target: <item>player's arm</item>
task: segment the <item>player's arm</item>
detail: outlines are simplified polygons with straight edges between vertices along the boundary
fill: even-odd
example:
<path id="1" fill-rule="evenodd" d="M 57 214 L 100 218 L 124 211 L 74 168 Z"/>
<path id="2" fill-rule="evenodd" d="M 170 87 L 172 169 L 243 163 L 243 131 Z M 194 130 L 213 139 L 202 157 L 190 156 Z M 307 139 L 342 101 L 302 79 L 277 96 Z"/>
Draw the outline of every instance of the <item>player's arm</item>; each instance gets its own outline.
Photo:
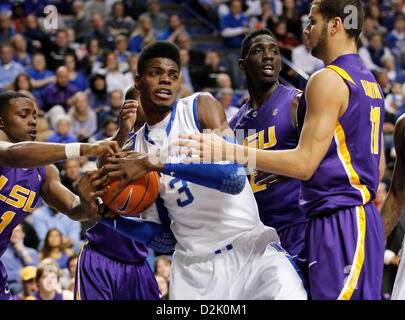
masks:
<path id="1" fill-rule="evenodd" d="M 106 159 L 112 164 L 105 165 L 104 169 L 110 177 L 120 177 L 121 181 L 112 194 L 115 195 L 130 181 L 140 177 L 151 171 L 156 171 L 200 185 L 231 194 L 237 194 L 241 192 L 245 186 L 246 180 L 245 172 L 242 166 L 235 163 L 211 163 L 187 164 L 167 161 L 165 162 L 147 155 L 133 151 L 128 153 L 124 153 L 119 157 L 115 158 L 109 157 Z M 221 133 L 224 140 L 236 142 L 232 129 L 228 125 L 223 108 L 219 102 L 210 94 L 202 94 L 198 97 L 197 104 L 197 116 L 201 130 L 216 130 Z"/>
<path id="2" fill-rule="evenodd" d="M 119 151 L 117 143 L 113 141 L 100 141 L 93 143 L 77 143 L 65 144 L 41 142 L 29 142 L 11 143 L 3 141 L 0 141 L 0 167 L 27 168 L 34 168 L 54 163 L 58 161 L 67 159 L 69 157 L 90 156 L 113 155 Z"/>
<path id="3" fill-rule="evenodd" d="M 256 174 L 255 174 L 253 179 L 255 184 L 259 186 L 264 185 L 272 186 L 277 185 L 284 182 L 289 181 L 293 178 L 277 174 L 264 172 L 265 171 L 256 170 Z M 298 131 L 298 125 L 297 112 L 300 98 L 302 97 L 301 91 L 293 100 L 291 105 L 290 112 L 290 116 L 291 122 L 294 128 Z"/>
<path id="4" fill-rule="evenodd" d="M 179 144 L 188 148 L 180 151 L 186 154 L 192 153 L 200 155 L 199 159 L 203 159 L 208 157 L 212 159 L 214 155 L 219 155 L 225 160 L 235 161 L 243 165 L 248 165 L 249 161 L 255 160 L 252 166 L 263 171 L 279 174 L 306 181 L 311 178 L 327 151 L 332 140 L 338 119 L 347 107 L 349 98 L 349 88 L 342 78 L 332 70 L 322 69 L 309 80 L 305 93 L 307 108 L 305 119 L 298 146 L 294 149 L 288 150 L 260 150 L 239 145 L 232 145 L 214 134 L 204 135 L 189 135 L 183 134 L 179 137 L 195 141 L 184 141 Z"/>
<path id="5" fill-rule="evenodd" d="M 108 189 L 108 187 L 97 190 L 95 189 L 103 184 L 107 178 L 101 176 L 97 169 L 96 171 L 86 172 L 79 182 L 80 197 L 74 194 L 61 183 L 59 173 L 53 165 L 46 166 L 46 176 L 45 181 L 41 189 L 41 195 L 45 202 L 50 206 L 65 214 L 73 220 L 80 221 L 91 219 L 99 219 L 99 209 L 95 201 L 97 197 L 99 197 L 105 193 Z"/>
<path id="6" fill-rule="evenodd" d="M 386 198 L 381 209 L 381 214 L 383 222 L 385 239 L 387 238 L 399 221 L 402 213 L 405 208 L 405 139 L 404 135 L 405 129 L 405 115 L 402 115 L 396 122 L 394 134 L 394 143 L 396 154 L 396 158 L 393 171 L 391 184 Z"/>

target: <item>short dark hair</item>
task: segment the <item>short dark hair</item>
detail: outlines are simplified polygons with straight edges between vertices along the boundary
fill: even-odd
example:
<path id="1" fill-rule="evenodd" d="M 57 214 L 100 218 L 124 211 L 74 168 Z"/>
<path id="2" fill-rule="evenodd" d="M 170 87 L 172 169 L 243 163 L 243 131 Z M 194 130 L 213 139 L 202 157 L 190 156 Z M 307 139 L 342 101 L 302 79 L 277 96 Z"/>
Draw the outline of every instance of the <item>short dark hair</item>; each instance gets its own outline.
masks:
<path id="1" fill-rule="evenodd" d="M 364 22 L 364 14 L 361 0 L 313 0 L 311 4 L 317 6 L 320 13 L 324 18 L 325 21 L 327 22 L 333 18 L 338 17 L 342 19 L 343 23 L 347 17 L 352 13 L 350 11 L 345 13 L 345 9 L 349 6 L 354 6 L 357 10 L 357 29 L 352 26 L 349 28 L 344 27 L 347 33 L 350 38 L 354 38 L 357 42 L 361 34 Z"/>
<path id="2" fill-rule="evenodd" d="M 0 93 L 0 113 L 3 114 L 4 114 L 5 110 L 6 112 L 10 106 L 10 101 L 13 99 L 19 98 L 23 98 L 30 99 L 28 96 L 22 93 L 10 90 L 2 93 Z"/>
<path id="3" fill-rule="evenodd" d="M 153 58 L 167 58 L 173 60 L 177 64 L 180 70 L 180 54 L 178 46 L 170 42 L 166 41 L 156 41 L 144 47 L 140 54 L 138 59 L 137 68 L 139 75 L 144 74 L 145 62 Z"/>
<path id="4" fill-rule="evenodd" d="M 269 29 L 265 28 L 260 28 L 252 31 L 246 35 L 242 42 L 241 49 L 241 58 L 243 59 L 245 58 L 247 54 L 252 41 L 252 40 L 258 36 L 263 35 L 268 35 L 273 38 L 277 41 L 276 37 Z"/>

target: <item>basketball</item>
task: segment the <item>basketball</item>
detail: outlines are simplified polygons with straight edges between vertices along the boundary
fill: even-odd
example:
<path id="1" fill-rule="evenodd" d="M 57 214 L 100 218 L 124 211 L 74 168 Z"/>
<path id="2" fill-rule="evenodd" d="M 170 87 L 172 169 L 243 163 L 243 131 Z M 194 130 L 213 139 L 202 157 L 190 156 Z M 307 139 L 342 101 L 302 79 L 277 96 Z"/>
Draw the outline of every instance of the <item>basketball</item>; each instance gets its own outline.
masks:
<path id="1" fill-rule="evenodd" d="M 160 186 L 160 182 L 158 173 L 153 171 L 142 177 L 131 181 L 119 194 L 114 197 L 112 194 L 119 183 L 121 179 L 114 178 L 109 182 L 110 190 L 102 196 L 103 202 L 112 210 L 120 215 L 129 216 L 137 215 L 151 205 L 156 199 L 159 193 Z"/>

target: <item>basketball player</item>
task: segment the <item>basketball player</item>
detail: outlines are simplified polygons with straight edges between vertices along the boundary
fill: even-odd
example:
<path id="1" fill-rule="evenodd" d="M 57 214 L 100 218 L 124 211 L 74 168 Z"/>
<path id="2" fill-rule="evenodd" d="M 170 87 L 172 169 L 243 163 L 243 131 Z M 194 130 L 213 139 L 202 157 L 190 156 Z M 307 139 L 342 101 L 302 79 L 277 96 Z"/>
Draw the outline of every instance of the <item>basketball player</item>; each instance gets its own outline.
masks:
<path id="1" fill-rule="evenodd" d="M 177 155 L 171 153 L 169 149 L 180 133 L 193 133 L 208 128 L 228 131 L 227 139 L 234 141 L 233 133 L 228 124 L 222 106 L 211 94 L 198 93 L 176 101 L 180 82 L 180 56 L 178 47 L 167 41 L 158 41 L 145 47 L 139 56 L 138 71 L 135 81 L 136 86 L 140 91 L 141 102 L 147 122 L 134 136 L 124 149 L 132 149 L 136 151 L 124 153 L 122 158 L 106 158 L 111 164 L 106 164 L 103 169 L 110 177 L 121 176 L 121 186 L 149 171 L 159 171 L 161 187 L 158 200 L 144 212 L 144 216 L 166 213 L 172 221 L 170 227 L 177 240 L 170 276 L 170 299 L 307 299 L 307 294 L 297 269 L 291 258 L 279 244 L 279 239 L 275 230 L 264 225 L 260 220 L 255 200 L 242 166 L 231 163 L 224 163 L 192 166 L 179 163 Z M 130 237 L 136 236 L 131 230 L 134 220 L 119 216 L 114 219 L 101 218 L 100 222 Z M 165 164 L 152 160 L 159 150 L 159 157 L 167 156 Z M 120 186 L 115 191 L 119 193 Z"/>
<path id="2" fill-rule="evenodd" d="M 361 0 L 313 0 L 308 22 L 303 35 L 309 38 L 312 55 L 322 60 L 326 67 L 313 75 L 308 82 L 304 96 L 300 101 L 298 109 L 300 136 L 298 145 L 295 149 L 271 151 L 254 149 L 237 145 L 232 145 L 214 134 L 181 136 L 185 138 L 190 137 L 196 141 L 179 143 L 197 149 L 193 153 L 201 155 L 189 161 L 198 161 L 216 153 L 220 158 L 247 164 L 242 158 L 234 156 L 250 152 L 256 156 L 256 169 L 301 179 L 300 208 L 310 218 L 307 237 L 307 250 L 311 299 L 380 299 L 383 267 L 384 237 L 381 216 L 371 201 L 375 198 L 379 180 L 384 165 L 382 141 L 382 126 L 384 118 L 384 95 L 372 74 L 365 67 L 357 53 L 357 40 L 362 30 L 363 16 Z M 187 154 L 191 150 L 182 150 Z"/>
<path id="3" fill-rule="evenodd" d="M 402 115 L 396 122 L 394 134 L 394 144 L 396 152 L 396 159 L 393 172 L 391 185 L 386 198 L 381 209 L 381 214 L 383 221 L 385 238 L 387 238 L 399 221 L 402 213 L 404 212 L 405 206 L 405 124 L 405 115 Z M 402 245 L 400 262 L 398 268 L 391 299 L 394 300 L 405 300 L 405 276 L 404 247 Z"/>
<path id="4" fill-rule="evenodd" d="M 82 155 L 93 156 L 116 153 L 118 149 L 117 143 L 112 141 L 100 142 L 92 144 L 57 144 L 33 142 L 36 137 L 36 122 L 37 109 L 32 100 L 23 94 L 12 91 L 8 91 L 0 94 L 0 243 L 0 257 L 7 248 L 13 228 L 22 222 L 33 210 L 40 195 L 51 206 L 75 220 L 83 220 L 98 215 L 98 208 L 94 201 L 96 197 L 102 195 L 106 190 L 89 194 L 86 198 L 76 196 L 61 184 L 58 170 L 50 164 L 65 159 Z M 7 274 L 4 266 L 0 261 L 0 299 L 5 300 L 11 299 L 7 284 Z"/>
<path id="5" fill-rule="evenodd" d="M 161 252 L 171 251 L 176 242 L 171 233 L 166 233 L 167 246 L 154 247 L 152 243 L 144 239 L 165 231 L 160 229 L 156 223 L 146 225 L 138 221 L 133 221 L 136 225 L 138 243 L 100 223 L 94 225 L 86 231 L 87 241 L 80 252 L 75 279 L 75 300 L 156 300 L 162 297 L 152 270 L 147 260 L 148 256 L 148 250 L 147 245 Z M 131 86 L 126 92 L 125 99 L 120 116 L 120 128 L 112 139 L 122 146 L 126 141 L 130 132 L 133 136 L 133 126 L 143 120 L 137 101 L 136 90 Z M 89 185 L 100 186 L 103 182 L 96 170 L 88 173 L 84 177 Z"/>
<path id="6" fill-rule="evenodd" d="M 239 61 L 239 67 L 245 73 L 250 99 L 242 106 L 237 114 L 232 119 L 229 124 L 239 140 L 239 133 L 243 132 L 239 143 L 261 149 L 271 150 L 290 149 L 297 146 L 298 138 L 296 114 L 299 100 L 302 94 L 300 91 L 279 84 L 278 78 L 281 68 L 281 60 L 279 48 L 275 36 L 267 29 L 257 29 L 247 35 L 242 43 L 242 57 Z M 254 180 L 261 179 L 262 174 L 253 173 L 250 177 L 250 182 L 257 202 L 261 220 L 264 224 L 275 228 L 280 238 L 281 245 L 293 258 L 296 264 L 304 272 L 306 259 L 304 250 L 305 246 L 305 237 L 308 219 L 303 215 L 298 206 L 300 182 L 298 179 L 291 179 L 277 185 L 273 182 L 268 184 L 261 182 L 256 184 Z M 261 72 L 264 68 L 266 72 Z"/>

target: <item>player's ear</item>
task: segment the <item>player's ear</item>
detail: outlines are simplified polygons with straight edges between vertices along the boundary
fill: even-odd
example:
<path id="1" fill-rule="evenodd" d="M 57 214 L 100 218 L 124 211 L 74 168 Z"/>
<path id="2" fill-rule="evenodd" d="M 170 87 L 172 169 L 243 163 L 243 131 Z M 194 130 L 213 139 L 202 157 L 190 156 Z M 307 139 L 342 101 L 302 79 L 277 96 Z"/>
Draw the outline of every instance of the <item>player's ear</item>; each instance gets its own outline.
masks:
<path id="1" fill-rule="evenodd" d="M 135 76 L 135 81 L 134 85 L 135 87 L 138 91 L 138 93 L 140 89 L 139 84 L 140 80 L 140 76 L 141 75 L 137 74 Z"/>
<path id="2" fill-rule="evenodd" d="M 0 114 L 0 129 L 3 129 L 5 124 L 5 122 L 2 116 Z"/>
<path id="3" fill-rule="evenodd" d="M 244 60 L 243 59 L 239 59 L 238 61 L 239 67 L 241 70 L 245 71 Z"/>
<path id="4" fill-rule="evenodd" d="M 331 20 L 331 29 L 332 33 L 336 33 L 343 24 L 341 19 L 340 17 L 336 17 L 332 19 Z"/>

